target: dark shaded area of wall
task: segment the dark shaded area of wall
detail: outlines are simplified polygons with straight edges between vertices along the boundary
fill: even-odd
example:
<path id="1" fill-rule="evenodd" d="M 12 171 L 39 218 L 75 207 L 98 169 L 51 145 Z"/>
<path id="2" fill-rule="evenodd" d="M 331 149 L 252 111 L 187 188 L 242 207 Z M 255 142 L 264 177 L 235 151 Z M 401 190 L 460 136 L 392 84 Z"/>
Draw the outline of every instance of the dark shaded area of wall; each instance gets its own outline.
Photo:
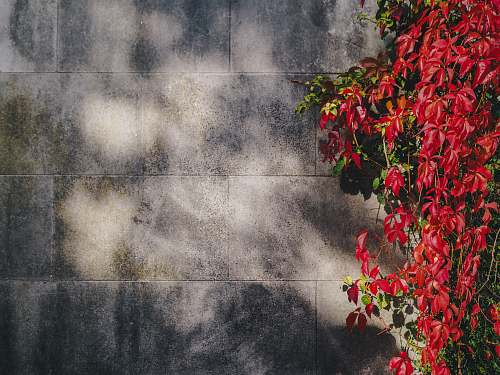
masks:
<path id="1" fill-rule="evenodd" d="M 388 358 L 397 350 L 393 336 L 378 336 L 376 321 L 362 334 L 345 331 L 345 317 L 351 308 L 341 290 L 342 276 L 359 272 L 352 253 L 354 234 L 364 226 L 376 230 L 377 203 L 357 195 L 345 195 L 316 153 L 321 135 L 316 133 L 314 116 L 296 117 L 292 109 L 304 91 L 289 81 L 346 69 L 362 57 L 377 53 L 376 32 L 354 21 L 357 10 L 349 0 L 7 0 L 0 3 L 0 167 L 0 374 L 9 374 L 370 374 L 385 373 Z"/>

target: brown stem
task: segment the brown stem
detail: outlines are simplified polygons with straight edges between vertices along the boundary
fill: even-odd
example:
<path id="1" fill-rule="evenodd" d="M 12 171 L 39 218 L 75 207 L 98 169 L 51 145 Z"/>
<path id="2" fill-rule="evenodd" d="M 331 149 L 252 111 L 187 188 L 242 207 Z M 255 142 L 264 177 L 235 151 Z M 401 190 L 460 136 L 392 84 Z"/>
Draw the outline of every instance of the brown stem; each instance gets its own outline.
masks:
<path id="1" fill-rule="evenodd" d="M 492 247 L 492 255 L 491 253 L 492 258 L 491 260 L 489 269 L 486 281 L 484 283 L 479 289 L 476 293 L 477 294 L 488 284 L 493 266 L 493 264 L 496 260 L 495 259 L 495 254 L 494 254 L 496 247 L 497 242 L 500 231 L 500 229 L 498 229 L 496 233 L 496 234 L 493 246 Z"/>
<path id="2" fill-rule="evenodd" d="M 390 163 L 388 158 L 386 145 L 384 137 L 382 137 L 383 145 L 383 149 L 386 162 L 388 170 L 390 167 Z"/>

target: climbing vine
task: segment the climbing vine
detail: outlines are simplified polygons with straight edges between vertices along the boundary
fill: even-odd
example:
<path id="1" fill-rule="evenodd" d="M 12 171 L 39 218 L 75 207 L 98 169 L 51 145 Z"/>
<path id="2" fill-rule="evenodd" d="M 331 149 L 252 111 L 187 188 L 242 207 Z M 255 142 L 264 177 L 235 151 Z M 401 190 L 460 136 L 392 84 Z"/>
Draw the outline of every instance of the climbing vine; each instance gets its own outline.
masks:
<path id="1" fill-rule="evenodd" d="M 369 318 L 381 317 L 384 310 L 392 313 L 392 322 L 384 324 L 387 330 L 397 330 L 403 338 L 403 351 L 389 362 L 389 368 L 397 374 L 500 374 L 500 310 L 498 266 L 500 259 L 499 219 L 497 202 L 500 194 L 498 143 L 500 135 L 499 108 L 499 0 L 377 0 L 378 10 L 373 19 L 388 49 L 376 58 L 367 58 L 351 69 L 334 77 L 318 76 L 304 84 L 309 91 L 295 109 L 300 113 L 315 108 L 320 110 L 319 127 L 326 133 L 326 141 L 320 146 L 325 162 L 331 163 L 334 175 L 354 170 L 366 175 L 386 212 L 383 238 L 362 230 L 357 237 L 355 257 L 361 264 L 361 275 L 358 279 L 346 278 L 344 287 L 349 301 L 357 306 L 346 318 L 347 328 L 364 330 Z M 380 249 L 388 245 L 404 254 L 407 260 L 396 272 L 385 274 L 378 264 Z M 377 246 L 368 250 L 369 236 Z"/>

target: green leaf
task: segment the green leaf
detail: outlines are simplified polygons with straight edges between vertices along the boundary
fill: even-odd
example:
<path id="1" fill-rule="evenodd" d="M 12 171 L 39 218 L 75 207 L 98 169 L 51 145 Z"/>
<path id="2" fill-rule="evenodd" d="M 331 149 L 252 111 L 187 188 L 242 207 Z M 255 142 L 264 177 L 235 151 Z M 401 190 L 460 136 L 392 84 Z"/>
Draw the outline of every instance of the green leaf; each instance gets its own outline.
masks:
<path id="1" fill-rule="evenodd" d="M 381 205 L 385 205 L 385 199 L 383 194 L 382 193 L 377 195 L 377 200 Z"/>
<path id="2" fill-rule="evenodd" d="M 374 190 L 378 189 L 378 188 L 380 185 L 380 178 L 378 177 L 374 179 L 372 185 L 372 186 Z"/>
<path id="3" fill-rule="evenodd" d="M 385 309 L 389 306 L 389 303 L 388 303 L 386 298 L 384 294 L 378 293 L 376 297 L 377 303 L 380 308 Z"/>
<path id="4" fill-rule="evenodd" d="M 362 303 L 365 305 L 367 305 L 371 303 L 371 299 L 370 296 L 369 296 L 365 294 L 361 298 Z"/>
<path id="5" fill-rule="evenodd" d="M 393 312 L 392 317 L 394 325 L 397 328 L 402 328 L 405 322 L 405 317 L 403 313 L 401 311 L 397 310 Z"/>
<path id="6" fill-rule="evenodd" d="M 351 276 L 346 276 L 343 280 L 344 283 L 348 285 L 352 285 L 353 284 L 353 280 Z"/>
<path id="7" fill-rule="evenodd" d="M 335 177 L 340 175 L 346 163 L 346 158 L 344 157 L 341 159 L 340 159 L 332 169 L 332 175 L 335 176 Z"/>

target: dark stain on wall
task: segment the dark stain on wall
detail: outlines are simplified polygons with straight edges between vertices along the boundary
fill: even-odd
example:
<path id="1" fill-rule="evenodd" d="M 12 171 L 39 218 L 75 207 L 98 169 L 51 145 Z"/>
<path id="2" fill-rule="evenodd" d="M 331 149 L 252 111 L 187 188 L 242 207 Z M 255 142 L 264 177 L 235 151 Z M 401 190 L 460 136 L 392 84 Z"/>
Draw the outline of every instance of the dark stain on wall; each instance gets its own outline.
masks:
<path id="1" fill-rule="evenodd" d="M 0 308 L 0 373 L 12 375 L 23 374 L 127 375 L 171 374 L 252 375 L 258 373 L 292 375 L 315 374 L 315 325 L 316 313 L 311 303 L 314 299 L 314 289 L 306 287 L 299 294 L 291 283 L 214 283 L 209 287 L 196 283 L 81 283 L 63 282 L 54 287 L 40 290 L 17 286 L 17 293 L 39 293 L 31 308 L 40 313 L 25 315 L 20 310 L 14 311 L 18 295 L 8 284 L 0 284 L 1 303 Z M 370 328 L 363 334 L 351 334 L 345 328 L 318 321 L 318 361 L 321 374 L 339 373 L 356 374 L 372 362 L 373 374 L 383 373 L 385 362 L 395 351 L 394 339 L 390 336 L 378 337 L 376 329 Z M 30 336 L 16 336 L 16 330 L 25 331 L 31 327 Z"/>
<path id="2" fill-rule="evenodd" d="M 47 71 L 55 68 L 55 38 L 56 16 L 56 2 L 53 0 L 16 0 L 12 2 L 8 26 L 8 35 L 11 44 L 15 49 L 17 53 L 23 57 L 25 61 L 15 60 L 22 66 L 31 70 L 40 71 Z M 7 67 L 7 71 L 12 70 Z"/>
<path id="3" fill-rule="evenodd" d="M 5 285 L 0 288 L 0 368 L 0 374 L 15 374 L 20 364 L 18 360 L 15 345 L 17 336 L 15 331 L 16 327 L 14 320 L 14 316 L 15 314 L 13 310 L 15 307 L 14 301 L 12 301 L 12 291 L 9 285 Z"/>
<path id="4" fill-rule="evenodd" d="M 139 35 L 132 50 L 131 59 L 131 66 L 133 70 L 141 72 L 150 72 L 156 70 L 160 65 L 160 60 L 159 53 L 157 49 L 153 43 L 143 35 L 144 31 L 139 31 Z"/>
<path id="5" fill-rule="evenodd" d="M 90 49 L 92 44 L 91 21 L 91 17 L 88 11 L 89 2 L 86 0 L 79 1 L 67 0 L 60 0 L 59 6 L 61 10 L 61 22 L 59 28 L 59 46 L 60 50 L 59 64 L 58 68 L 69 71 L 77 69 L 90 63 Z M 65 30 L 66 25 L 71 25 L 71 30 Z"/>
<path id="6" fill-rule="evenodd" d="M 51 178 L 43 177 L 0 177 L 0 225 L 2 229 L 0 233 L 0 279 L 11 277 L 15 278 L 32 277 L 46 277 L 51 273 L 52 259 L 52 247 L 53 215 L 52 204 L 53 194 Z"/>
<path id="7" fill-rule="evenodd" d="M 16 48 L 23 56 L 30 60 L 34 60 L 34 54 L 35 52 L 33 40 L 34 36 L 33 23 L 29 21 L 30 13 L 30 0 L 16 0 L 15 4 L 14 4 L 10 18 L 10 37 Z"/>
<path id="8" fill-rule="evenodd" d="M 142 342 L 140 329 L 143 316 L 142 309 L 141 284 L 128 286 L 120 283 L 114 305 L 114 321 L 116 322 L 114 332 L 116 347 L 116 362 L 121 365 L 124 375 L 132 375 L 141 373 L 140 368 L 141 346 Z"/>

